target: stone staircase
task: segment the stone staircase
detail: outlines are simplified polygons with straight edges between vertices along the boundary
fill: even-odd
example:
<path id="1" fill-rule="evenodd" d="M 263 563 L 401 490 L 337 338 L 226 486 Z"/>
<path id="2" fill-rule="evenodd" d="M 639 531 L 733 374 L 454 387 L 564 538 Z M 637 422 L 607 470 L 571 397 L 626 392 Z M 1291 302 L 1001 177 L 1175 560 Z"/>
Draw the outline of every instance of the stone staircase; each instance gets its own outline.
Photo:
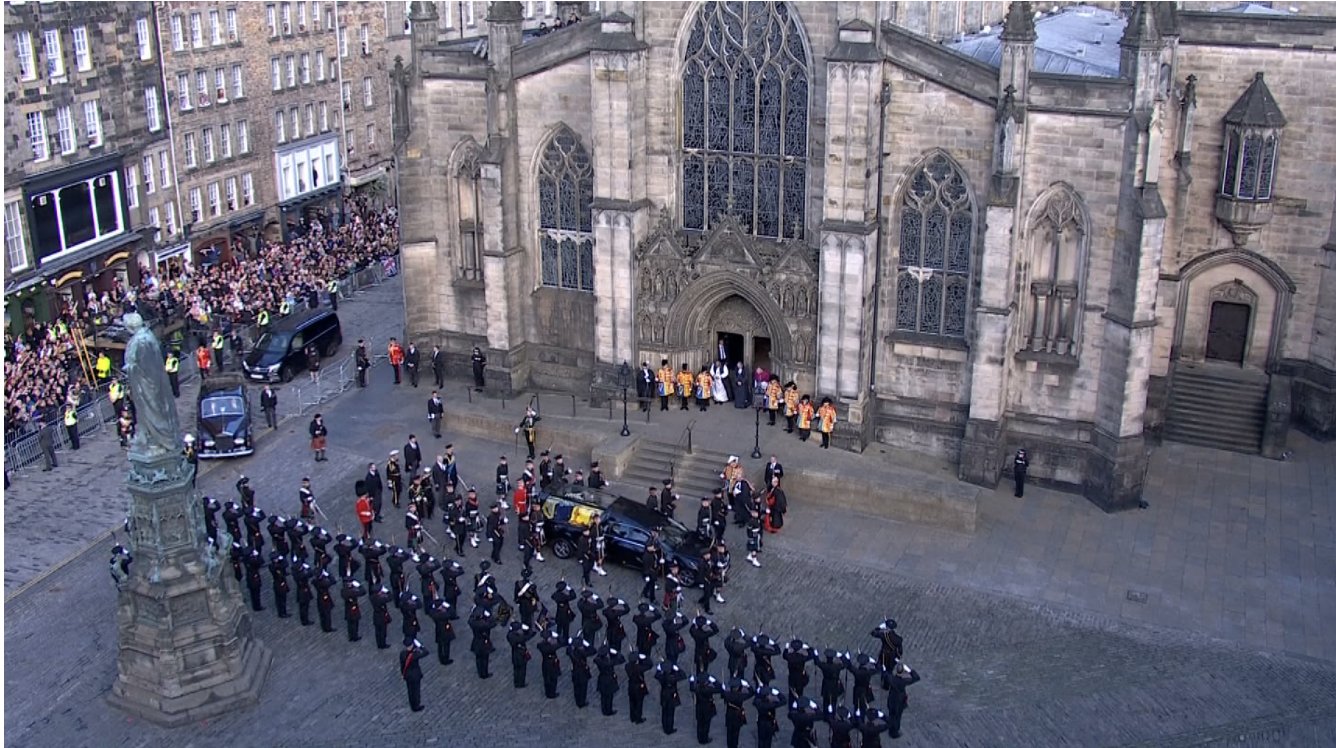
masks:
<path id="1" fill-rule="evenodd" d="M 1164 431 L 1165 438 L 1197 445 L 1254 454 L 1260 452 L 1265 422 L 1269 381 L 1265 375 L 1231 367 L 1179 364 L 1174 369 Z"/>
<path id="2" fill-rule="evenodd" d="M 649 486 L 661 487 L 663 479 L 673 475 L 676 491 L 679 495 L 678 517 L 693 517 L 700 498 L 710 496 L 719 485 L 718 475 L 727 459 L 727 454 L 697 447 L 688 455 L 683 447 L 665 443 L 642 439 L 624 472 L 614 482 L 618 493 L 642 502 L 647 496 Z"/>

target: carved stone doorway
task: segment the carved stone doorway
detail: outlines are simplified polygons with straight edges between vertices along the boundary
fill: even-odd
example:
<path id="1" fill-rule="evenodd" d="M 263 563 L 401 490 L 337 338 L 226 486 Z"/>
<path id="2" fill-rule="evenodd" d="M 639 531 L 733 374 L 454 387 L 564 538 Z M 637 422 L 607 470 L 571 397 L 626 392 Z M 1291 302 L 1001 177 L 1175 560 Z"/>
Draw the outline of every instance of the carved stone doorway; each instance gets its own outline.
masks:
<path id="1" fill-rule="evenodd" d="M 1205 353 L 1205 359 L 1232 363 L 1242 365 L 1244 361 L 1252 310 L 1249 304 L 1216 301 L 1211 304 Z"/>
<path id="2" fill-rule="evenodd" d="M 764 319 L 752 303 L 739 295 L 731 295 L 719 303 L 711 315 L 710 329 L 714 332 L 715 347 L 714 356 L 724 355 L 731 369 L 741 361 L 749 372 L 759 365 L 769 368 L 771 349 L 771 333 Z"/>

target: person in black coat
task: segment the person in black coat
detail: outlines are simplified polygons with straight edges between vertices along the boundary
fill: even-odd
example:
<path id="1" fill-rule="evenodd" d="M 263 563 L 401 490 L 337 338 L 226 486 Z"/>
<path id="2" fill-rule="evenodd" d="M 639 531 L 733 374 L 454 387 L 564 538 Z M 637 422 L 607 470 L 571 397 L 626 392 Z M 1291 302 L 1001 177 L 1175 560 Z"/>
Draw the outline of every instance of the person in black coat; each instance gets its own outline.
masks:
<path id="1" fill-rule="evenodd" d="M 885 714 L 880 709 L 872 708 L 864 712 L 856 713 L 855 720 L 855 727 L 860 733 L 862 738 L 860 744 L 861 748 L 881 748 L 880 734 L 888 729 L 888 725 Z"/>
<path id="2" fill-rule="evenodd" d="M 313 598 L 311 583 L 314 570 L 309 564 L 301 563 L 294 568 L 292 573 L 296 587 L 296 597 L 299 614 L 299 620 L 302 626 L 309 626 L 313 623 L 310 616 L 310 604 Z"/>
<path id="3" fill-rule="evenodd" d="M 527 684 L 527 666 L 531 656 L 527 642 L 537 634 L 530 626 L 518 620 L 511 620 L 507 634 L 507 641 L 511 648 L 511 657 L 513 672 L 513 684 L 516 689 L 525 688 Z"/>
<path id="4" fill-rule="evenodd" d="M 892 739 L 898 739 L 900 735 L 901 720 L 904 712 L 908 705 L 907 688 L 920 680 L 920 675 L 902 662 L 896 664 L 892 671 L 888 691 L 887 725 L 889 734 Z"/>
<path id="5" fill-rule="evenodd" d="M 678 684 L 688 676 L 676 665 L 665 661 L 656 666 L 655 678 L 660 684 L 660 700 L 662 728 L 666 736 L 676 733 L 675 722 L 675 710 L 680 704 L 680 696 L 678 690 Z"/>
<path id="6" fill-rule="evenodd" d="M 651 370 L 647 362 L 642 362 L 642 366 L 637 375 L 636 386 L 637 398 L 642 412 L 648 411 L 651 398 L 657 394 L 657 382 L 655 373 Z"/>
<path id="7" fill-rule="evenodd" d="M 688 626 L 688 621 L 680 612 L 676 612 L 670 618 L 666 618 L 661 624 L 664 633 L 665 651 L 665 660 L 671 664 L 676 665 L 679 657 L 685 650 L 685 641 L 679 632 Z"/>
<path id="8" fill-rule="evenodd" d="M 794 638 L 783 651 L 782 656 L 787 665 L 788 685 L 789 691 L 788 698 L 791 702 L 802 698 L 803 692 L 810 680 L 806 668 L 806 664 L 815 659 L 814 653 L 802 640 Z"/>
<path id="9" fill-rule="evenodd" d="M 420 367 L 420 352 L 416 347 L 415 343 L 410 342 L 405 352 L 405 359 L 404 361 L 410 383 L 414 388 L 418 387 L 418 383 Z"/>
<path id="10" fill-rule="evenodd" d="M 410 434 L 407 441 L 402 449 L 402 453 L 404 460 L 404 474 L 410 478 L 416 476 L 420 471 L 422 464 L 422 455 L 421 448 L 414 434 Z"/>
<path id="11" fill-rule="evenodd" d="M 754 704 L 757 711 L 757 722 L 758 748 L 770 748 L 779 728 L 775 712 L 786 703 L 779 689 L 760 687 L 754 700 Z"/>
<path id="12" fill-rule="evenodd" d="M 264 611 L 260 597 L 262 581 L 261 571 L 265 566 L 264 557 L 258 548 L 252 547 L 243 559 L 246 570 L 246 584 L 249 591 L 251 607 L 253 611 Z"/>
<path id="13" fill-rule="evenodd" d="M 482 391 L 485 387 L 485 369 L 487 361 L 479 347 L 474 346 L 471 357 L 471 364 L 475 390 Z"/>
<path id="14" fill-rule="evenodd" d="M 645 676 L 654 666 L 650 656 L 644 653 L 639 653 L 629 658 L 625 666 L 627 677 L 627 686 L 631 723 L 639 724 L 644 722 L 643 709 L 648 690 Z"/>
<path id="15" fill-rule="evenodd" d="M 625 662 L 625 657 L 616 649 L 606 645 L 599 652 L 593 661 L 598 671 L 596 688 L 600 695 L 602 715 L 607 716 L 612 716 L 616 714 L 614 707 L 614 699 L 619 686 L 617 677 L 616 668 Z"/>
<path id="16" fill-rule="evenodd" d="M 578 708 L 586 708 L 588 701 L 588 686 L 592 676 L 588 659 L 596 653 L 594 646 L 588 641 L 581 639 L 571 642 L 567 649 L 571 662 L 571 674 L 574 700 Z"/>
<path id="17" fill-rule="evenodd" d="M 404 641 L 404 651 L 400 653 L 399 660 L 401 676 L 406 682 L 410 707 L 413 712 L 421 711 L 425 708 L 421 702 L 421 687 L 422 673 L 419 661 L 429 653 L 415 640 L 407 637 Z"/>
<path id="18" fill-rule="evenodd" d="M 478 678 L 483 679 L 490 679 L 489 664 L 490 656 L 494 649 L 491 639 L 491 630 L 496 623 L 491 611 L 485 608 L 478 608 L 470 617 L 468 622 L 473 634 L 471 649 L 475 656 Z"/>
<path id="19" fill-rule="evenodd" d="M 1014 492 L 1014 496 L 1019 498 L 1023 496 L 1025 483 L 1028 471 L 1028 457 L 1025 449 L 1019 449 L 1017 452 L 1013 461 Z"/>
<path id="20" fill-rule="evenodd" d="M 220 505 L 218 501 L 208 496 L 204 496 L 201 501 L 203 508 L 203 518 L 207 537 L 212 540 L 217 540 L 217 518 L 216 514 L 220 509 Z"/>
<path id="21" fill-rule="evenodd" d="M 601 611 L 606 622 L 605 639 L 610 648 L 621 651 L 623 647 L 627 634 L 621 618 L 629 612 L 629 608 L 626 602 L 620 598 L 613 597 Z"/>
<path id="22" fill-rule="evenodd" d="M 598 595 L 591 590 L 586 588 L 582 592 L 577 606 L 581 616 L 581 624 L 580 637 L 588 641 L 593 641 L 597 639 L 598 632 L 602 629 L 603 625 L 598 613 L 604 609 L 605 603 Z"/>
<path id="23" fill-rule="evenodd" d="M 723 692 L 718 680 L 712 675 L 698 673 L 689 679 L 689 689 L 694 696 L 695 716 L 698 743 L 703 745 L 711 742 L 710 731 L 710 725 L 717 712 L 717 708 L 714 701 L 714 696 Z"/>
<path id="24" fill-rule="evenodd" d="M 420 623 L 416 612 L 422 608 L 422 600 L 410 590 L 406 590 L 399 595 L 396 603 L 401 613 L 401 631 L 404 637 L 416 637 L 420 630 Z"/>
<path id="25" fill-rule="evenodd" d="M 852 734 L 855 728 L 854 720 L 846 706 L 832 707 L 825 712 L 825 719 L 831 731 L 830 748 L 852 748 Z"/>
<path id="26" fill-rule="evenodd" d="M 557 583 L 556 588 L 551 597 L 556 606 L 555 617 L 556 630 L 563 641 L 570 641 L 570 626 L 576 616 L 570 603 L 576 599 L 576 593 L 563 579 Z"/>
<path id="27" fill-rule="evenodd" d="M 541 655 L 541 669 L 544 686 L 544 696 L 549 699 L 554 699 L 558 697 L 557 689 L 561 671 L 560 660 L 558 654 L 563 645 L 563 641 L 554 627 L 549 627 L 536 645 Z"/>
<path id="28" fill-rule="evenodd" d="M 434 345 L 430 360 L 434 377 L 434 386 L 439 388 L 444 386 L 445 368 L 445 354 L 440 349 L 439 345 Z"/>
<path id="29" fill-rule="evenodd" d="M 756 697 L 756 691 L 750 683 L 741 677 L 734 677 L 729 680 L 726 688 L 723 692 L 723 698 L 725 705 L 726 745 L 730 748 L 738 748 L 740 731 L 747 721 L 746 708 L 746 703 Z"/>
<path id="30" fill-rule="evenodd" d="M 276 411 L 278 403 L 277 393 L 267 384 L 261 393 L 260 400 L 260 405 L 264 414 L 267 424 L 270 429 L 277 429 L 277 423 Z"/>
<path id="31" fill-rule="evenodd" d="M 373 608 L 373 625 L 377 649 L 389 649 L 388 638 L 388 626 L 391 621 L 389 606 L 394 601 L 390 590 L 382 585 L 374 588 L 369 597 Z"/>
<path id="32" fill-rule="evenodd" d="M 791 701 L 788 716 L 794 727 L 790 744 L 791 748 L 814 748 L 818 745 L 815 724 L 822 716 L 815 701 L 811 699 L 796 699 Z"/>
<path id="33" fill-rule="evenodd" d="M 368 466 L 367 474 L 362 478 L 365 494 L 369 496 L 375 516 L 374 520 L 378 522 L 382 521 L 382 508 L 383 482 L 378 472 L 376 464 L 372 462 Z"/>
<path id="34" fill-rule="evenodd" d="M 355 579 L 346 579 L 342 587 L 340 596 L 344 599 L 345 616 L 349 642 L 355 642 L 360 641 L 360 626 L 361 610 L 357 598 L 366 594 L 365 588 Z"/>
<path id="35" fill-rule="evenodd" d="M 876 663 L 882 668 L 882 687 L 885 689 L 890 687 L 891 672 L 904 653 L 904 642 L 902 637 L 896 633 L 897 623 L 893 618 L 887 618 L 869 634 L 879 641 L 879 650 Z"/>
<path id="36" fill-rule="evenodd" d="M 428 606 L 428 614 L 434 623 L 434 636 L 436 645 L 438 649 L 438 658 L 441 665 L 448 665 L 453 663 L 450 651 L 451 645 L 456 636 L 453 628 L 452 621 L 457 615 L 452 604 L 442 599 L 437 598 Z"/>
<path id="37" fill-rule="evenodd" d="M 826 648 L 823 654 L 825 659 L 816 659 L 816 665 L 822 674 L 820 689 L 822 703 L 821 707 L 823 714 L 831 714 L 837 702 L 844 691 L 844 685 L 841 679 L 844 671 L 849 668 L 848 655 L 831 648 Z"/>
<path id="38" fill-rule="evenodd" d="M 386 554 L 387 563 L 389 568 L 389 584 L 390 590 L 396 601 L 406 588 L 403 569 L 405 564 L 411 560 L 411 555 L 407 550 L 397 545 L 391 545 Z"/>
<path id="39" fill-rule="evenodd" d="M 335 584 L 335 580 L 325 569 L 321 569 L 319 573 L 314 580 L 314 585 L 317 591 L 316 596 L 317 608 L 321 629 L 324 633 L 330 633 L 334 631 L 332 624 L 332 616 L 333 602 L 330 590 Z"/>
<path id="40" fill-rule="evenodd" d="M 742 628 L 734 627 L 724 639 L 724 648 L 728 655 L 727 673 L 731 678 L 740 679 L 745 676 L 748 663 L 748 653 L 750 649 L 750 641 Z"/>
<path id="41" fill-rule="evenodd" d="M 269 569 L 272 575 L 275 604 L 279 618 L 286 618 L 290 616 L 287 610 L 287 599 L 290 588 L 287 579 L 287 563 L 285 554 L 276 550 L 270 554 Z"/>
<path id="42" fill-rule="evenodd" d="M 636 628 L 636 649 L 638 653 L 649 656 L 653 655 L 653 648 L 658 636 L 653 627 L 663 616 L 650 602 L 641 602 L 638 606 L 638 612 L 632 620 Z"/>
<path id="43" fill-rule="evenodd" d="M 717 656 L 717 652 L 710 646 L 710 638 L 719 633 L 718 624 L 704 615 L 697 615 L 689 628 L 689 632 L 694 642 L 693 659 L 693 673 L 699 675 L 708 671 L 711 663 Z"/>
<path id="44" fill-rule="evenodd" d="M 486 534 L 492 548 L 491 553 L 491 560 L 497 564 L 502 564 L 501 554 L 505 538 L 505 525 L 507 520 L 501 513 L 499 504 L 494 504 L 487 519 Z"/>
<path id="45" fill-rule="evenodd" d="M 771 658 L 779 654 L 781 650 L 777 643 L 771 638 L 764 634 L 759 634 L 752 638 L 751 649 L 755 660 L 753 674 L 754 679 L 758 687 L 764 689 L 775 676 L 775 670 Z"/>
<path id="46" fill-rule="evenodd" d="M 881 671 L 880 665 L 870 655 L 863 653 L 856 658 L 851 669 L 854 681 L 852 695 L 856 711 L 866 712 L 871 702 L 872 696 L 872 681 Z"/>

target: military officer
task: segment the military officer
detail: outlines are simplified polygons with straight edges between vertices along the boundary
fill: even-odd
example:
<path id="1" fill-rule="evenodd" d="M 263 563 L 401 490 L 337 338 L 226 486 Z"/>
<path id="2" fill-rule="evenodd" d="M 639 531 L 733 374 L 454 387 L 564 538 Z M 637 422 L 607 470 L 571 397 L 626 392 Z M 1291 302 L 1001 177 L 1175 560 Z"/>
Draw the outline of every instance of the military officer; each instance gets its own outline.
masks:
<path id="1" fill-rule="evenodd" d="M 645 721 L 643 714 L 644 703 L 648 690 L 645 676 L 654 666 L 650 656 L 644 653 L 637 653 L 628 659 L 625 666 L 627 677 L 627 687 L 630 711 L 630 719 L 632 723 L 639 724 Z"/>
<path id="2" fill-rule="evenodd" d="M 689 632 L 694 641 L 693 660 L 693 669 L 696 676 L 708 672 L 711 663 L 717 656 L 717 652 L 710 646 L 710 638 L 719 633 L 719 628 L 716 622 L 699 613 L 692 621 Z"/>
<path id="3" fill-rule="evenodd" d="M 604 618 L 606 622 L 605 639 L 609 647 L 616 650 L 622 650 L 627 634 L 621 618 L 629 612 L 629 605 L 621 598 L 613 597 L 607 603 L 602 612 Z"/>
<path id="4" fill-rule="evenodd" d="M 407 636 L 404 641 L 404 649 L 400 654 L 399 660 L 401 675 L 406 682 L 410 707 L 413 712 L 421 711 L 425 708 L 421 702 L 421 687 L 422 673 L 420 665 L 420 659 L 429 653 L 414 639 Z"/>
<path id="5" fill-rule="evenodd" d="M 262 580 L 260 571 L 265 565 L 264 557 L 258 547 L 251 547 L 243 559 L 246 570 L 246 584 L 249 591 L 251 607 L 253 611 L 264 611 L 260 597 Z"/>
<path id="6" fill-rule="evenodd" d="M 860 744 L 861 748 L 881 748 L 880 734 L 888 729 L 888 725 L 885 714 L 880 709 L 872 708 L 864 711 L 855 713 L 855 728 L 860 732 L 862 739 Z"/>
<path id="7" fill-rule="evenodd" d="M 879 642 L 879 652 L 877 658 L 877 663 L 882 669 L 882 687 L 887 690 L 890 686 L 891 671 L 904 654 L 904 645 L 903 638 L 896 633 L 897 623 L 893 618 L 887 618 L 869 633 Z"/>
<path id="8" fill-rule="evenodd" d="M 680 631 L 688 626 L 688 621 L 679 611 L 675 611 L 670 617 L 664 619 L 661 624 L 664 632 L 665 652 L 665 660 L 672 665 L 676 665 L 679 657 L 685 650 L 685 643 Z"/>
<path id="9" fill-rule="evenodd" d="M 822 674 L 822 679 L 820 688 L 822 703 L 821 708 L 823 713 L 829 715 L 844 692 L 844 685 L 841 679 L 844 670 L 848 669 L 849 663 L 848 655 L 831 648 L 826 648 L 823 653 L 823 659 L 816 660 L 816 665 Z"/>
<path id="10" fill-rule="evenodd" d="M 725 705 L 726 745 L 730 748 L 738 748 L 741 727 L 747 723 L 746 702 L 754 698 L 756 694 L 755 690 L 749 682 L 739 677 L 734 677 L 729 680 L 727 687 L 723 692 L 723 698 Z"/>
<path id="11" fill-rule="evenodd" d="M 216 515 L 220 508 L 220 503 L 215 499 L 205 495 L 201 500 L 203 508 L 203 520 L 205 525 L 206 535 L 211 540 L 217 540 L 217 519 Z"/>
<path id="12" fill-rule="evenodd" d="M 311 586 L 311 581 L 314 570 L 309 564 L 302 562 L 296 565 L 293 570 L 293 575 L 296 586 L 296 597 L 299 614 L 299 620 L 302 626 L 309 626 L 313 623 L 310 616 L 310 606 L 313 596 Z"/>
<path id="13" fill-rule="evenodd" d="M 287 555 L 276 550 L 270 553 L 269 569 L 273 579 L 273 592 L 278 618 L 285 618 L 290 617 L 287 608 L 287 600 L 290 587 L 287 580 Z"/>
<path id="14" fill-rule="evenodd" d="M 453 663 L 450 651 L 451 645 L 456 635 L 454 631 L 452 621 L 457 615 L 452 604 L 443 599 L 438 598 L 431 603 L 428 608 L 428 614 L 434 623 L 434 630 L 435 642 L 438 649 L 438 658 L 441 665 L 448 665 Z"/>
<path id="15" fill-rule="evenodd" d="M 570 603 L 576 599 L 576 593 L 563 579 L 557 583 L 556 588 L 551 597 L 556 606 L 555 619 L 557 632 L 563 641 L 570 641 L 570 627 L 575 615 Z"/>
<path id="16" fill-rule="evenodd" d="M 643 655 L 652 656 L 652 651 L 658 636 L 653 627 L 663 616 L 652 603 L 642 601 L 638 607 L 638 612 L 632 620 L 636 628 L 637 639 L 636 644 L 637 652 Z"/>
<path id="17" fill-rule="evenodd" d="M 494 646 L 491 641 L 491 630 L 495 625 L 496 621 L 490 610 L 478 606 L 470 616 L 468 623 L 473 633 L 471 649 L 475 656 L 477 673 L 480 679 L 487 679 L 491 677 L 489 670 L 489 663 L 491 654 L 494 650 Z"/>
<path id="18" fill-rule="evenodd" d="M 581 616 L 581 637 L 590 641 L 594 641 L 603 624 L 598 614 L 605 606 L 604 601 L 590 589 L 586 588 L 582 592 L 577 606 Z"/>
<path id="19" fill-rule="evenodd" d="M 373 608 L 373 625 L 377 649 L 389 649 L 388 638 L 388 626 L 391 621 L 389 607 L 393 600 L 393 595 L 387 587 L 381 585 L 374 588 L 369 597 Z"/>
<path id="20" fill-rule="evenodd" d="M 734 627 L 725 638 L 724 647 L 728 655 L 727 672 L 730 678 L 742 678 L 745 674 L 748 662 L 748 654 L 750 647 L 750 640 L 741 628 Z"/>
<path id="21" fill-rule="evenodd" d="M 537 634 L 531 626 L 519 620 L 511 620 L 507 636 L 507 641 L 511 648 L 511 659 L 513 671 L 513 684 L 516 689 L 525 688 L 527 684 L 527 666 L 531 656 L 527 642 Z"/>
<path id="22" fill-rule="evenodd" d="M 422 606 L 421 598 L 411 591 L 406 589 L 397 599 L 397 605 L 401 613 L 401 630 L 405 637 L 416 637 L 420 630 L 420 623 L 417 616 L 417 612 Z"/>
<path id="23" fill-rule="evenodd" d="M 332 624 L 332 616 L 333 602 L 330 590 L 335 584 L 335 580 L 326 569 L 321 568 L 318 574 L 314 579 L 314 585 L 317 591 L 316 596 L 317 608 L 321 629 L 324 633 L 330 633 L 334 631 Z"/>
<path id="24" fill-rule="evenodd" d="M 676 733 L 675 722 L 675 712 L 680 703 L 680 695 L 678 691 L 678 684 L 688 676 L 675 664 L 665 661 L 656 666 L 655 678 L 660 684 L 660 700 L 662 728 L 666 736 Z"/>
<path id="25" fill-rule="evenodd" d="M 790 702 L 801 699 L 803 692 L 810 680 L 805 665 L 816 658 L 813 652 L 801 639 L 793 638 L 782 653 L 783 658 L 787 664 L 789 693 L 788 698 Z"/>
<path id="26" fill-rule="evenodd" d="M 345 621 L 347 625 L 348 639 L 351 643 L 361 639 L 359 631 L 360 626 L 361 610 L 357 598 L 366 594 L 365 589 L 357 579 L 346 578 L 341 589 L 341 596 L 344 602 Z"/>
<path id="27" fill-rule="evenodd" d="M 900 727 L 903 714 L 908 705 L 907 688 L 920 680 L 920 675 L 902 662 L 897 662 L 892 670 L 888 689 L 888 700 L 887 717 L 888 733 L 892 739 L 898 739 L 900 735 Z"/>
<path id="28" fill-rule="evenodd" d="M 366 572 L 365 578 L 368 588 L 375 589 L 381 586 L 383 582 L 383 572 L 380 560 L 391 548 L 378 539 L 368 543 L 361 544 L 360 551 L 364 559 Z"/>
<path id="29" fill-rule="evenodd" d="M 599 652 L 593 661 L 598 670 L 596 687 L 600 695 L 602 715 L 607 716 L 612 716 L 616 714 L 614 707 L 614 699 L 619 686 L 616 669 L 626 661 L 624 656 L 620 654 L 618 649 L 605 645 Z"/>
<path id="30" fill-rule="evenodd" d="M 777 643 L 771 638 L 763 633 L 753 636 L 751 644 L 751 649 L 755 659 L 753 677 L 759 688 L 764 689 L 775 676 L 775 670 L 771 658 L 779 654 L 781 650 Z"/>
<path id="31" fill-rule="evenodd" d="M 761 685 L 754 700 L 754 704 L 757 711 L 757 722 L 758 748 L 771 748 L 773 740 L 779 729 L 776 714 L 777 709 L 786 704 L 783 696 L 777 688 L 768 688 Z"/>
<path id="32" fill-rule="evenodd" d="M 791 748 L 814 748 L 817 744 L 817 738 L 815 724 L 822 716 L 815 701 L 811 699 L 795 699 L 790 701 L 789 718 L 794 727 L 790 744 Z"/>
<path id="33" fill-rule="evenodd" d="M 404 486 L 402 469 L 399 462 L 400 450 L 392 450 L 389 454 L 389 458 L 385 466 L 386 481 L 390 490 L 393 506 L 397 509 L 400 505 L 400 501 Z"/>
<path id="34" fill-rule="evenodd" d="M 564 643 L 554 626 L 549 627 L 536 645 L 542 658 L 541 667 L 544 689 L 544 694 L 547 699 L 557 699 L 557 688 L 561 671 L 560 661 L 558 654 Z"/>
<path id="35" fill-rule="evenodd" d="M 715 676 L 703 673 L 698 673 L 689 679 L 689 688 L 694 697 L 696 727 L 698 743 L 704 745 L 711 742 L 710 731 L 710 725 L 717 712 L 717 708 L 714 701 L 714 696 L 722 693 L 722 688 Z"/>
<path id="36" fill-rule="evenodd" d="M 588 686 L 592 676 L 589 665 L 589 658 L 596 654 L 596 649 L 589 641 L 582 639 L 575 639 L 568 647 L 568 655 L 571 660 L 571 671 L 574 700 L 578 708 L 586 708 L 588 701 Z"/>
<path id="37" fill-rule="evenodd" d="M 854 682 L 852 692 L 855 710 L 864 712 L 868 710 L 872 697 L 872 680 L 880 674 L 881 668 L 873 657 L 863 652 L 855 660 L 851 669 Z"/>

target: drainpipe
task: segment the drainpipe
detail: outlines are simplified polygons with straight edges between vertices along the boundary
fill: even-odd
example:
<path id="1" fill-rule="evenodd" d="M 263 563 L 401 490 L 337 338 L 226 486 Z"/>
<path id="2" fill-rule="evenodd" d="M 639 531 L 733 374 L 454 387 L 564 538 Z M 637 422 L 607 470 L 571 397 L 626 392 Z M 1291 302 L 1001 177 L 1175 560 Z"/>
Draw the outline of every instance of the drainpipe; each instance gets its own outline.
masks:
<path id="1" fill-rule="evenodd" d="M 883 239 L 884 235 L 883 219 L 884 164 L 886 117 L 886 109 L 890 101 L 890 83 L 883 83 L 879 97 L 879 134 L 877 144 L 877 184 L 875 218 L 876 228 L 875 233 L 876 239 L 873 296 L 872 327 L 872 338 L 870 348 L 869 392 L 873 397 L 876 393 L 876 384 L 879 338 L 880 301 L 882 294 Z"/>
<path id="2" fill-rule="evenodd" d="M 173 108 L 168 99 L 168 83 L 162 31 L 160 22 L 164 11 L 168 13 L 167 17 L 170 21 L 171 5 L 159 7 L 155 5 L 152 9 L 155 41 L 157 45 L 157 64 L 162 92 L 162 102 L 164 110 L 164 124 L 172 166 L 173 190 L 175 199 L 173 210 L 178 211 L 177 227 L 181 234 L 181 241 L 189 242 L 186 230 L 186 220 L 188 207 L 181 202 L 181 179 L 177 171 L 178 164 L 174 138 Z M 193 247 L 186 251 L 192 267 L 197 265 Z M 156 274 L 157 252 L 158 247 L 154 247 L 154 270 Z"/>

